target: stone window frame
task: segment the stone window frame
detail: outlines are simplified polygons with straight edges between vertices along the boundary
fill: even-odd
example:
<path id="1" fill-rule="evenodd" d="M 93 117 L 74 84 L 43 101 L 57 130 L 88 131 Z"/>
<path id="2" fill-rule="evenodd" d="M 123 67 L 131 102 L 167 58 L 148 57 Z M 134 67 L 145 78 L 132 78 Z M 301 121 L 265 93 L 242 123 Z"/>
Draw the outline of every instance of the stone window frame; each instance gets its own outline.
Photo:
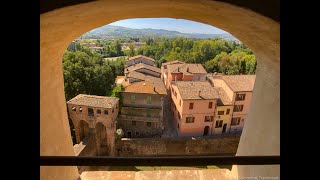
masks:
<path id="1" fill-rule="evenodd" d="M 148 127 L 152 127 L 152 122 L 146 122 L 146 126 Z M 150 125 L 151 126 L 148 125 L 149 123 Z"/>
<path id="2" fill-rule="evenodd" d="M 227 115 L 231 114 L 230 113 L 230 109 L 227 109 L 226 114 Z"/>
<path id="3" fill-rule="evenodd" d="M 109 113 L 107 109 L 104 110 L 104 115 L 108 115 Z"/>
<path id="4" fill-rule="evenodd" d="M 94 108 L 89 108 L 88 106 L 87 113 L 88 111 L 88 116 L 94 116 Z M 92 113 L 89 113 L 89 111 L 91 111 L 92 109 Z"/>
<path id="5" fill-rule="evenodd" d="M 131 121 L 131 125 L 134 126 L 136 126 L 137 122 L 138 121 Z"/>
<path id="6" fill-rule="evenodd" d="M 189 103 L 189 109 L 194 109 L 194 103 Z"/>
<path id="7" fill-rule="evenodd" d="M 191 116 L 187 117 L 186 118 L 186 123 L 194 123 L 195 121 L 195 117 Z M 191 121 L 190 119 L 191 117 Z"/>
<path id="8" fill-rule="evenodd" d="M 96 112 L 97 114 L 101 114 L 101 110 L 99 109 L 97 109 Z"/>
<path id="9" fill-rule="evenodd" d="M 213 105 L 213 102 L 209 102 L 208 107 L 210 109 L 212 109 Z"/>
<path id="10" fill-rule="evenodd" d="M 83 111 L 82 107 L 80 107 L 79 110 L 80 113 L 84 112 Z"/>
<path id="11" fill-rule="evenodd" d="M 74 105 L 71 109 L 71 111 L 75 111 L 76 113 L 76 107 Z"/>
<path id="12" fill-rule="evenodd" d="M 240 124 L 241 117 L 235 117 L 231 119 L 231 126 L 235 126 Z"/>

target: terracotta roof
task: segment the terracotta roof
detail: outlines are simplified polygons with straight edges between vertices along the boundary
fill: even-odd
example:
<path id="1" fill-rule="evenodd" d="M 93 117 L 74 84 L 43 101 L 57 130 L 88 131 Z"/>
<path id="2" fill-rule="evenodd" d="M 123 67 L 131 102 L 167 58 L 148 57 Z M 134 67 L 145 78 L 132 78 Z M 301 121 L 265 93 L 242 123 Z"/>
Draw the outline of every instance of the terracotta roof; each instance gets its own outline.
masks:
<path id="1" fill-rule="evenodd" d="M 135 64 L 131 66 L 126 68 L 126 72 L 136 71 L 136 70 L 140 69 L 144 68 L 142 69 L 147 69 L 161 74 L 161 72 L 160 68 L 154 67 L 156 66 L 152 66 L 142 63 L 137 63 L 139 64 Z"/>
<path id="2" fill-rule="evenodd" d="M 217 91 L 219 95 L 219 97 L 221 101 L 222 105 L 232 105 L 232 102 L 231 101 L 223 89 L 224 88 L 218 87 L 214 87 Z"/>
<path id="3" fill-rule="evenodd" d="M 182 99 L 218 99 L 219 97 L 218 91 L 213 87 L 211 86 L 209 82 L 205 81 L 178 81 L 176 82 L 171 85 L 176 86 L 177 86 L 177 88 L 180 93 Z M 199 94 L 199 90 L 200 92 L 200 97 Z"/>
<path id="4" fill-rule="evenodd" d="M 131 71 L 127 76 L 127 78 L 132 78 L 144 80 L 151 79 L 159 79 L 153 76 L 148 75 L 135 71 Z"/>
<path id="5" fill-rule="evenodd" d="M 230 87 L 232 91 L 236 92 L 245 91 L 253 91 L 256 75 L 225 75 L 221 76 L 213 76 L 213 78 L 220 78 L 224 80 L 226 84 Z"/>
<path id="6" fill-rule="evenodd" d="M 160 78 L 156 78 L 151 80 L 149 79 L 145 81 L 135 82 L 125 88 L 124 92 L 142 93 L 155 94 L 166 94 L 166 89 L 163 83 Z"/>
<path id="7" fill-rule="evenodd" d="M 162 63 L 162 65 L 166 65 L 177 64 L 184 64 L 184 62 L 177 60 L 173 61 L 171 61 L 164 63 Z"/>
<path id="8" fill-rule="evenodd" d="M 98 96 L 94 95 L 93 95 L 80 94 L 75 97 L 67 102 L 68 104 L 81 105 L 94 107 L 107 108 L 113 108 L 117 103 L 119 99 L 115 97 Z"/>
<path id="9" fill-rule="evenodd" d="M 192 73 L 190 74 L 201 73 L 207 73 L 203 66 L 200 64 L 170 64 L 172 65 L 167 65 L 168 72 L 171 73 L 181 73 L 188 74 Z"/>
<path id="10" fill-rule="evenodd" d="M 131 57 L 127 60 L 125 61 L 135 60 L 133 59 L 141 58 L 155 62 L 155 60 L 149 57 L 142 55 L 139 55 Z"/>

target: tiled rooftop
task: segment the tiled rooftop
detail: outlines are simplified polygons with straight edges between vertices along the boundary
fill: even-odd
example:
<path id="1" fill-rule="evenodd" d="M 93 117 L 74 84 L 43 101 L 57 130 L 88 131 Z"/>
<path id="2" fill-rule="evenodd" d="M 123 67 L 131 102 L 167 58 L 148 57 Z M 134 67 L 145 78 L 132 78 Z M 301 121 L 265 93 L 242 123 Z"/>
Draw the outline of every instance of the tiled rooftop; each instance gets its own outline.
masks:
<path id="1" fill-rule="evenodd" d="M 131 84 L 125 88 L 124 92 L 144 93 L 155 94 L 166 94 L 166 90 L 164 85 L 160 78 L 156 78 L 152 79 L 148 79 L 144 81 L 139 82 L 135 82 Z"/>
<path id="2" fill-rule="evenodd" d="M 218 91 L 213 87 L 211 86 L 209 82 L 205 81 L 178 81 L 176 82 L 171 85 L 176 86 L 177 86 L 178 90 L 180 93 L 182 99 L 218 99 L 219 97 Z M 199 94 L 199 90 L 200 92 L 200 97 Z"/>
<path id="3" fill-rule="evenodd" d="M 164 63 L 162 63 L 162 65 L 166 65 L 177 64 L 184 64 L 184 62 L 177 60 L 173 61 L 171 61 Z"/>
<path id="4" fill-rule="evenodd" d="M 142 55 L 139 55 L 131 57 L 126 61 L 128 61 L 136 59 L 141 58 L 155 62 L 155 60 L 149 57 Z"/>
<path id="5" fill-rule="evenodd" d="M 151 76 L 135 71 L 131 71 L 127 76 L 127 78 L 133 78 L 142 80 L 146 80 L 148 79 L 152 80 L 159 79 L 153 76 Z"/>
<path id="6" fill-rule="evenodd" d="M 139 64 L 135 64 L 131 66 L 126 68 L 126 72 L 124 73 L 134 71 L 140 69 L 147 69 L 158 73 L 162 73 L 161 72 L 160 68 L 154 67 L 156 66 L 152 66 L 142 63 L 137 63 Z"/>
<path id="7" fill-rule="evenodd" d="M 212 76 L 212 78 L 218 78 L 223 79 L 228 86 L 232 89 L 232 91 L 236 92 L 245 91 L 253 91 L 256 75 L 222 75 L 218 75 L 216 76 Z"/>
<path id="8" fill-rule="evenodd" d="M 207 73 L 203 66 L 200 64 L 170 64 L 172 65 L 167 65 L 168 72 L 171 73 L 186 73 L 190 74 L 191 72 L 191 74 L 200 73 Z"/>
<path id="9" fill-rule="evenodd" d="M 95 107 L 106 108 L 113 108 L 117 103 L 119 99 L 115 97 L 96 96 L 94 95 L 93 95 L 80 94 L 75 97 L 67 102 L 69 104 L 79 105 Z"/>
<path id="10" fill-rule="evenodd" d="M 231 101 L 223 89 L 224 88 L 219 87 L 215 87 L 215 88 L 218 92 L 221 102 L 223 105 L 232 105 L 232 102 Z"/>

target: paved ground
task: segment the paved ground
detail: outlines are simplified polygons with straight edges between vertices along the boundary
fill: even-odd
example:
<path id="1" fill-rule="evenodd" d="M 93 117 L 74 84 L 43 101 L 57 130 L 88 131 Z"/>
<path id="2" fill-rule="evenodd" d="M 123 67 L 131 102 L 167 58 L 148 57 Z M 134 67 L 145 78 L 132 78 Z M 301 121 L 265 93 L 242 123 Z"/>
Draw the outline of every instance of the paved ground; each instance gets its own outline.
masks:
<path id="1" fill-rule="evenodd" d="M 170 106 L 169 98 L 167 98 L 165 99 L 164 110 L 164 131 L 161 137 L 177 137 L 178 135 L 175 129 L 173 121 L 173 115 Z"/>

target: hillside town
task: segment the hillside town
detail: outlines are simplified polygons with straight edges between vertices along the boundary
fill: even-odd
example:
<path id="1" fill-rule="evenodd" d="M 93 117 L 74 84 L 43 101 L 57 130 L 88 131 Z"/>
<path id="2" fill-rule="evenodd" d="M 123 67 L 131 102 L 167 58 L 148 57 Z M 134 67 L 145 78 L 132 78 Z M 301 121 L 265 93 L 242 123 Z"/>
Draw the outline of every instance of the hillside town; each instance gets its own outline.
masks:
<path id="1" fill-rule="evenodd" d="M 250 107 L 251 98 L 255 80 L 255 75 L 223 75 L 215 73 L 208 73 L 201 64 L 192 64 L 177 60 L 161 64 L 161 68 L 157 68 L 154 59 L 141 55 L 137 55 L 126 59 L 125 63 L 124 76 L 118 76 L 116 80 L 116 86 L 122 86 L 121 98 L 80 94 L 73 98 L 67 102 L 69 118 L 70 118 L 75 127 L 76 142 L 79 143 L 93 131 L 101 142 L 99 151 L 103 152 L 105 147 L 109 149 L 113 149 L 113 143 L 103 144 L 103 142 L 113 142 L 115 132 L 120 129 L 123 131 L 123 138 L 141 138 L 188 137 L 217 136 L 223 134 L 240 134 L 246 122 L 246 116 Z"/>

